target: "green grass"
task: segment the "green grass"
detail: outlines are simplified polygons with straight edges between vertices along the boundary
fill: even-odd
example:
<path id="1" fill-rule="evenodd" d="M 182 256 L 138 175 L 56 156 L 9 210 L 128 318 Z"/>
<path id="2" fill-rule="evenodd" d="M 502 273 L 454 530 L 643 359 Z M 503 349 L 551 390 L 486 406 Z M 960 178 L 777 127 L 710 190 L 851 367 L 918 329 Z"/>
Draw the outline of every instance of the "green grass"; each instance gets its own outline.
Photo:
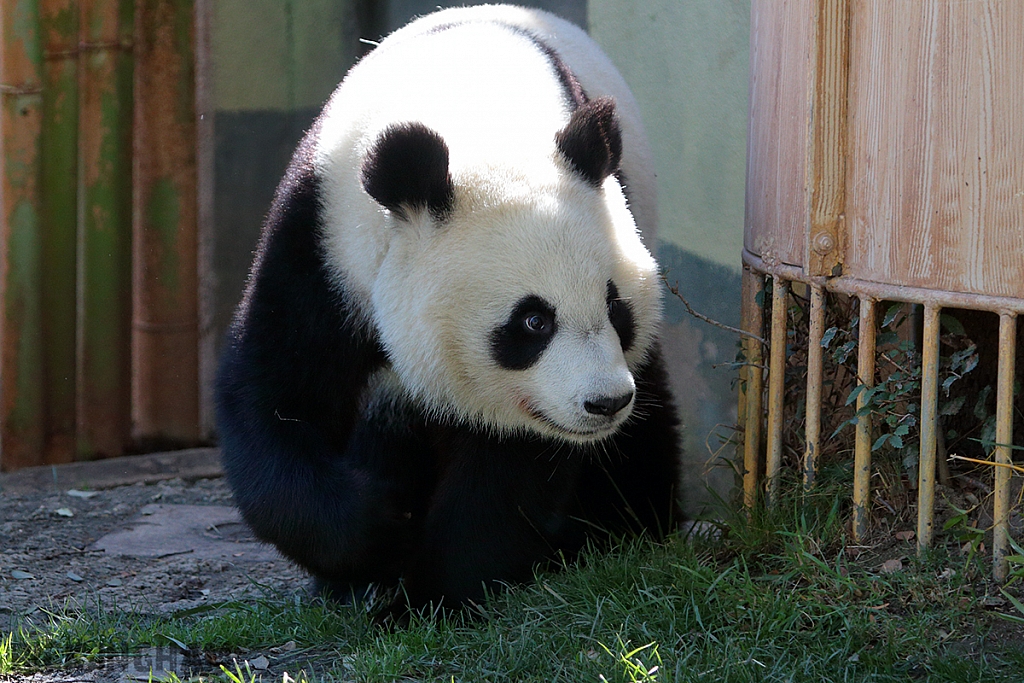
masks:
<path id="1" fill-rule="evenodd" d="M 0 641 L 0 673 L 38 670 L 178 642 L 195 652 L 214 653 L 227 665 L 212 679 L 247 683 L 260 679 L 259 673 L 230 662 L 265 652 L 275 673 L 263 675 L 263 680 L 281 681 L 283 670 L 299 681 L 609 681 L 750 681 L 1024 681 L 1024 625 L 998 617 L 981 603 L 988 587 L 980 559 L 945 556 L 940 549 L 924 560 L 908 559 L 905 571 L 885 575 L 847 559 L 836 496 L 823 492 L 808 502 L 783 504 L 775 513 L 730 519 L 724 540 L 675 541 L 661 546 L 635 541 L 607 554 L 592 553 L 567 571 L 540 575 L 535 583 L 495 597 L 476 620 L 444 614 L 417 614 L 408 627 L 388 631 L 374 626 L 363 610 L 329 608 L 276 596 L 163 619 L 93 610 L 54 614 L 49 625 L 24 629 Z M 290 641 L 297 643 L 283 663 L 269 650 Z"/>

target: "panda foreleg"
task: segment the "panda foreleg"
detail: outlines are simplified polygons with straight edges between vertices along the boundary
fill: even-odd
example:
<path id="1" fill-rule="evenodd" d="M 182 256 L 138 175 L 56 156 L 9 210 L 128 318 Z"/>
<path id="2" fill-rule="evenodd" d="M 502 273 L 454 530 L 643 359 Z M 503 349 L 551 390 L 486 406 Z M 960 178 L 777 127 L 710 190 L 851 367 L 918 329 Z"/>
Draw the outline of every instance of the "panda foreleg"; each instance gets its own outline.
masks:
<path id="1" fill-rule="evenodd" d="M 563 556 L 571 558 L 585 542 L 584 533 L 574 519 L 575 486 L 580 460 L 560 453 L 560 445 L 545 439 L 533 437 L 500 439 L 465 428 L 439 427 L 432 437 L 437 473 L 420 536 L 404 576 L 404 598 L 413 608 L 443 600 L 443 606 L 454 608 L 469 602 L 481 603 L 488 590 L 500 588 L 504 584 L 530 581 L 536 564 Z"/>
<path id="2" fill-rule="evenodd" d="M 334 581 L 394 581 L 400 570 L 396 565 L 406 534 L 407 491 L 415 489 L 420 473 L 415 434 L 363 415 L 363 401 L 370 377 L 387 362 L 372 330 L 360 322 L 351 301 L 326 268 L 320 241 L 320 179 L 308 162 L 308 141 L 301 145 L 279 189 L 268 218 L 243 303 L 238 310 L 223 352 L 216 387 L 218 427 L 226 474 L 243 517 L 259 538 L 272 544 L 315 575 Z"/>

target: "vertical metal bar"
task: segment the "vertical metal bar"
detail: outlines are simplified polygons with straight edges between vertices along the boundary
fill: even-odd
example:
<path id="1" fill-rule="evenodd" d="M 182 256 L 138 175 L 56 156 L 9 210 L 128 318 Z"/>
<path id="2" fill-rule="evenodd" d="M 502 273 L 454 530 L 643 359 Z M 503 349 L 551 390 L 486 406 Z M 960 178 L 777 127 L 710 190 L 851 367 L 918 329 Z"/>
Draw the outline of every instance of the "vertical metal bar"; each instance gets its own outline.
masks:
<path id="1" fill-rule="evenodd" d="M 78 262 L 77 417 L 77 448 L 79 458 L 116 455 L 122 452 L 128 440 L 130 404 L 131 216 L 132 62 L 131 58 L 133 2 L 129 0 L 80 0 L 80 173 Z"/>
<path id="2" fill-rule="evenodd" d="M 930 547 L 933 533 L 934 492 L 935 484 L 938 376 L 940 329 L 940 307 L 926 303 L 924 313 L 924 323 L 922 339 L 922 393 L 919 468 L 918 513 L 917 537 L 919 553 Z"/>
<path id="3" fill-rule="evenodd" d="M 737 416 L 737 433 L 738 437 L 736 455 L 736 462 L 742 462 L 744 458 L 747 429 L 747 406 L 748 380 L 751 373 L 749 366 L 745 363 L 738 368 Z M 741 296 L 740 309 L 741 329 L 746 330 L 751 313 L 750 308 L 752 304 L 750 290 L 752 285 L 749 269 L 744 267 L 741 274 Z M 747 345 L 747 337 L 741 337 L 740 342 L 743 358 L 746 358 Z"/>
<path id="4" fill-rule="evenodd" d="M 821 398 L 823 368 L 823 352 L 821 344 L 824 332 L 824 288 L 820 285 L 811 285 L 811 299 L 808 344 L 806 407 L 805 448 L 803 462 L 803 481 L 805 492 L 813 487 L 817 472 L 817 466 L 820 449 Z"/>
<path id="5" fill-rule="evenodd" d="M 867 536 L 870 513 L 870 492 L 872 429 L 872 419 L 870 413 L 859 416 L 856 424 L 852 531 L 854 539 L 860 541 Z M 876 308 L 874 299 L 862 297 L 860 303 L 858 351 L 858 386 L 863 387 L 856 402 L 858 414 L 867 406 L 867 392 L 874 384 L 876 343 Z"/>
<path id="6" fill-rule="evenodd" d="M 132 409 L 133 441 L 158 447 L 190 445 L 198 439 L 199 400 L 198 365 L 197 261 L 198 257 L 194 40 L 195 32 L 193 0 L 138 0 L 136 4 L 134 146 Z"/>
<path id="7" fill-rule="evenodd" d="M 767 501 L 769 506 L 773 505 L 778 498 L 782 451 L 784 406 L 784 388 L 787 338 L 786 329 L 789 283 L 778 276 L 773 276 L 773 296 L 771 326 L 768 403 L 768 445 L 766 467 L 767 491 Z"/>
<path id="8" fill-rule="evenodd" d="M 1000 317 L 996 423 L 996 446 L 994 456 L 997 465 L 994 469 L 994 522 L 993 545 L 993 576 L 998 581 L 1006 580 L 1008 573 L 1008 564 L 1006 557 L 1009 553 L 1009 519 L 1010 505 L 1011 453 L 1013 418 L 1013 388 L 1015 372 L 1016 326 L 1015 316 L 1003 313 Z"/>
<path id="9" fill-rule="evenodd" d="M 744 435 L 744 505 L 749 509 L 756 503 L 759 472 L 762 413 L 763 371 L 763 352 L 761 343 L 756 339 L 745 337 L 742 341 L 746 363 L 747 376 L 745 398 Z M 743 329 L 760 337 L 763 332 L 763 307 L 759 300 L 763 297 L 764 287 L 763 276 L 745 267 L 743 273 Z"/>
<path id="10" fill-rule="evenodd" d="M 78 70 L 79 16 L 77 0 L 42 0 L 40 9 L 44 52 L 43 124 L 41 174 L 42 208 L 41 212 L 42 234 L 42 313 L 46 423 L 44 463 L 64 463 L 73 460 L 75 451 L 76 393 L 76 275 L 78 147 Z"/>
<path id="11" fill-rule="evenodd" d="M 39 9 L 37 0 L 0 0 L 0 165 L 0 306 L 0 466 L 6 470 L 41 463 L 45 416 L 42 389 L 41 277 L 40 264 L 40 171 L 42 112 L 42 52 L 39 31 Z"/>

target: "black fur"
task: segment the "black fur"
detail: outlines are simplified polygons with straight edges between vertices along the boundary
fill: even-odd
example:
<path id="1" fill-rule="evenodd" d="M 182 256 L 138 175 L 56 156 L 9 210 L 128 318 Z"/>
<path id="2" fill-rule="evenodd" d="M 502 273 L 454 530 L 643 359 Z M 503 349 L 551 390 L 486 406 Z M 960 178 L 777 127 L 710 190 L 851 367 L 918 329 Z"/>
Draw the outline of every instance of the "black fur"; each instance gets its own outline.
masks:
<path id="1" fill-rule="evenodd" d="M 492 332 L 491 339 L 492 356 L 499 365 L 510 370 L 524 370 L 536 363 L 557 331 L 557 320 L 554 308 L 541 298 L 536 296 L 527 296 L 517 303 L 506 322 Z M 543 324 L 539 327 L 532 324 L 535 319 Z"/>
<path id="2" fill-rule="evenodd" d="M 525 29 L 510 25 L 505 25 L 509 30 L 528 38 L 547 59 L 562 88 L 565 99 L 571 110 L 575 110 L 586 103 L 588 99 L 585 91 L 574 74 L 555 49 L 542 40 L 539 36 Z"/>
<path id="3" fill-rule="evenodd" d="M 627 301 L 620 298 L 618 290 L 613 281 L 609 280 L 607 284 L 607 303 L 610 322 L 618 334 L 623 351 L 628 351 L 632 346 L 635 339 L 635 319 L 631 307 Z"/>
<path id="4" fill-rule="evenodd" d="M 677 515 L 678 447 L 677 422 L 658 348 L 636 374 L 636 413 L 615 436 L 586 449 L 539 436 L 500 439 L 476 429 L 440 422 L 405 404 L 374 412 L 365 403 L 369 377 L 388 362 L 375 333 L 326 271 L 321 246 L 320 185 L 310 159 L 319 132 L 315 126 L 297 150 L 268 215 L 246 293 L 229 333 L 216 384 L 218 424 L 226 473 L 242 515 L 260 539 L 272 543 L 314 576 L 319 586 L 342 600 L 366 596 L 368 584 L 402 588 L 396 610 L 442 600 L 449 606 L 483 599 L 488 588 L 530 579 L 535 564 L 571 557 L 590 539 L 606 540 L 624 533 L 648 533 L 657 538 L 671 531 Z M 453 208 L 445 142 L 423 125 L 407 124 L 385 130 L 361 171 L 364 188 L 380 204 L 406 218 L 409 210 L 425 208 L 441 219 Z M 559 138 L 559 149 L 585 179 L 597 183 L 616 169 L 622 146 L 610 99 L 582 105 Z M 527 366 L 537 358 L 556 329 L 554 308 L 533 296 L 492 336 L 492 355 L 506 367 Z M 625 349 L 635 333 L 631 309 L 608 283 L 609 316 Z M 543 317 L 524 332 L 526 320 L 533 312 Z"/>
<path id="5" fill-rule="evenodd" d="M 451 210 L 454 202 L 454 189 L 448 167 L 449 152 L 446 144 L 439 134 L 420 123 L 408 123 L 389 127 L 382 133 L 365 158 L 361 170 L 361 181 L 364 188 L 378 203 L 394 212 L 404 219 L 408 219 L 408 209 L 428 209 L 437 220 L 443 220 Z"/>
<path id="6" fill-rule="evenodd" d="M 388 362 L 372 332 L 363 329 L 343 296 L 332 289 L 318 247 L 319 180 L 308 165 L 308 137 L 285 176 L 266 224 L 246 295 L 232 327 L 216 385 L 218 423 L 226 472 L 242 514 L 259 538 L 273 544 L 339 595 L 363 594 L 367 583 L 402 587 L 412 606 L 444 599 L 449 606 L 482 599 L 486 588 L 529 579 L 536 564 L 550 558 L 571 557 L 591 538 L 646 531 L 657 537 L 671 530 L 676 512 L 675 487 L 678 477 L 676 420 L 657 348 L 637 375 L 637 419 L 629 421 L 619 433 L 593 448 L 574 447 L 541 437 L 499 439 L 472 429 L 438 422 L 409 407 L 371 415 L 359 404 L 370 374 Z"/>
<path id="7" fill-rule="evenodd" d="M 556 134 L 556 143 L 559 150 L 574 170 L 588 182 L 598 187 L 609 175 L 617 171 L 621 160 L 622 150 L 621 130 L 615 111 L 614 99 L 606 97 L 601 97 L 588 102 L 574 111 L 566 127 Z"/>

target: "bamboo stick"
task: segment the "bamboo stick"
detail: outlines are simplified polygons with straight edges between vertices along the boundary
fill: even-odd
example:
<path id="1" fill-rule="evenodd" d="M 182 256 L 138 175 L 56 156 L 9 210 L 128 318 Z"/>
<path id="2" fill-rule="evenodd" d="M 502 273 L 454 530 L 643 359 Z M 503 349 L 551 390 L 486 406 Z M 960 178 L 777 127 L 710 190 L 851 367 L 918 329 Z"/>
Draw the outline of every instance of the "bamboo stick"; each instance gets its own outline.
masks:
<path id="1" fill-rule="evenodd" d="M 39 32 L 39 9 L 37 0 L 0 0 L 0 169 L 2 180 L 0 192 L 0 294 L 2 305 L 0 320 L 0 441 L 3 449 L 0 465 L 5 470 L 41 463 L 44 411 L 42 387 L 42 335 L 40 251 L 40 169 L 42 114 L 42 50 Z"/>
<path id="2" fill-rule="evenodd" d="M 1011 453 L 1013 418 L 1013 387 L 1015 374 L 1016 318 L 1009 314 L 1002 314 L 1000 318 L 997 393 L 995 462 L 1004 465 L 1012 465 Z M 993 576 L 998 581 L 1004 581 L 1008 575 L 1008 564 L 1006 557 L 1009 553 L 1010 482 L 1012 471 L 1010 467 L 995 467 L 994 480 Z"/>
<path id="3" fill-rule="evenodd" d="M 858 386 L 863 387 L 857 398 L 856 405 L 859 416 L 856 424 L 852 531 L 854 539 L 860 541 L 867 537 L 870 517 L 870 482 L 871 472 L 872 418 L 870 413 L 859 415 L 867 404 L 867 391 L 874 386 L 876 339 L 876 311 L 875 300 L 864 296 L 860 301 L 858 352 Z"/>
<path id="4" fill-rule="evenodd" d="M 924 322 L 922 348 L 922 396 L 919 463 L 918 518 L 917 536 L 919 554 L 931 546 L 933 532 L 933 525 L 935 478 L 938 379 L 940 321 L 940 308 L 933 305 L 926 305 L 924 311 Z"/>
<path id="5" fill-rule="evenodd" d="M 773 294 L 769 372 L 768 409 L 768 446 L 766 466 L 767 492 L 768 506 L 773 505 L 777 501 L 779 492 L 783 434 L 784 400 L 784 386 L 786 362 L 786 324 L 789 283 L 776 275 L 773 279 Z"/>
<path id="6" fill-rule="evenodd" d="M 746 363 L 746 380 L 744 424 L 744 505 L 749 509 L 756 503 L 759 473 L 762 412 L 763 371 L 763 355 L 761 343 L 754 339 L 745 336 L 742 341 Z M 764 290 L 764 277 L 744 267 L 743 276 L 743 289 L 742 326 L 745 331 L 761 336 L 763 327 L 763 307 L 757 302 Z"/>
<path id="7" fill-rule="evenodd" d="M 823 370 L 823 352 L 821 344 L 824 332 L 824 288 L 819 285 L 811 285 L 811 302 L 809 328 L 806 404 L 805 448 L 803 464 L 803 482 L 805 491 L 809 491 L 814 485 L 818 467 L 818 458 L 820 451 L 821 397 Z"/>

